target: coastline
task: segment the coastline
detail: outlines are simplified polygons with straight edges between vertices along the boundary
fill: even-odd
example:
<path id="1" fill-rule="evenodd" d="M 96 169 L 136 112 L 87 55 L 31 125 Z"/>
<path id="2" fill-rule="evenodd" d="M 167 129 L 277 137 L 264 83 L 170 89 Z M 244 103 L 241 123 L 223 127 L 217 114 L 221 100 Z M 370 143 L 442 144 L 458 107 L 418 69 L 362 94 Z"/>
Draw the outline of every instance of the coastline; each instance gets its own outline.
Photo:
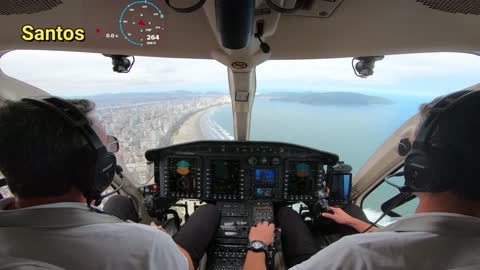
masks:
<path id="1" fill-rule="evenodd" d="M 200 122 L 203 115 L 209 110 L 217 107 L 225 105 L 223 103 L 218 105 L 210 106 L 201 110 L 192 113 L 188 115 L 181 121 L 173 132 L 170 138 L 170 143 L 171 145 L 201 140 L 205 140 L 205 136 L 202 131 L 200 126 Z"/>

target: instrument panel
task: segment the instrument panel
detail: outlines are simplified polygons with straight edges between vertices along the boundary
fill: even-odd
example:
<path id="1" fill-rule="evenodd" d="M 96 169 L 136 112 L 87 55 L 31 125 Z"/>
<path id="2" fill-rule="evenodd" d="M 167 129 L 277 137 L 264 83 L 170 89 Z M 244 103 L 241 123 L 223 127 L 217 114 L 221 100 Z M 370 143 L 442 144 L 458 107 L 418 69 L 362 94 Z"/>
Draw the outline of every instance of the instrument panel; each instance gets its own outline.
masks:
<path id="1" fill-rule="evenodd" d="M 178 199 L 192 198 L 215 204 L 221 212 L 220 225 L 214 243 L 208 253 L 207 269 L 242 269 L 245 260 L 249 228 L 254 225 L 264 221 L 274 222 L 274 208 L 285 203 L 305 202 L 312 210 L 327 205 L 326 201 L 337 203 L 343 203 L 349 200 L 351 184 L 351 174 L 339 169 L 339 157 L 334 154 L 293 144 L 270 142 L 200 141 L 146 151 L 145 157 L 154 164 L 155 184 L 140 188 L 143 192 L 145 205 L 150 215 L 164 218 L 165 210 Z M 280 247 L 280 238 L 276 232 L 272 245 L 267 250 L 266 263 L 268 269 L 273 269 L 275 254 Z"/>
<path id="2" fill-rule="evenodd" d="M 318 199 L 316 194 L 317 188 L 326 182 L 329 168 L 338 163 L 339 157 L 334 154 L 310 148 L 292 144 L 272 142 L 260 142 L 212 141 L 202 141 L 171 146 L 147 151 L 145 155 L 148 160 L 154 162 L 155 172 L 155 183 L 158 187 L 158 196 L 162 198 L 177 199 L 190 198 L 208 201 L 234 201 L 253 200 L 284 201 L 314 201 Z"/>

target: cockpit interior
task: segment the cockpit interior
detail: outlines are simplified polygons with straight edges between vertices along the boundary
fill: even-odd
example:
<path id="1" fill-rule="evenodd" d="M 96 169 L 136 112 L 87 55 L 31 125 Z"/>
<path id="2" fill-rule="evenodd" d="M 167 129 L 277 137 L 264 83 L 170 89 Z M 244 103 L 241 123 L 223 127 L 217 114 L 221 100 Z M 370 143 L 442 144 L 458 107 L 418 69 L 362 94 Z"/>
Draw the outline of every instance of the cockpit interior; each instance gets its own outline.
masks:
<path id="1" fill-rule="evenodd" d="M 141 153 L 140 162 L 147 178 L 139 184 L 135 180 L 135 171 L 125 164 L 123 177 L 115 176 L 111 190 L 131 198 L 140 223 L 148 224 L 152 221 L 163 225 L 170 235 L 179 230 L 197 208 L 204 204 L 215 204 L 221 212 L 220 225 L 214 241 L 198 269 L 243 269 L 250 227 L 262 221 L 275 222 L 275 212 L 281 207 L 293 207 L 310 227 L 317 222 L 330 223 L 319 214 L 328 211 L 330 206 L 354 205 L 361 206 L 369 195 L 385 182 L 386 177 L 401 171 L 405 159 L 397 154 L 398 140 L 414 135 L 420 116 L 416 112 L 397 125 L 360 166 L 352 168 L 352 161 L 331 149 L 318 149 L 304 144 L 254 138 L 252 134 L 255 102 L 262 100 L 257 90 L 262 86 L 256 71 L 270 61 L 303 61 L 348 58 L 348 70 L 359 80 L 369 80 L 387 58 L 407 54 L 452 53 L 470 55 L 472 67 L 480 51 L 480 37 L 478 33 L 480 6 L 477 0 L 406 0 L 402 1 L 374 0 L 183 0 L 113 0 L 97 1 L 75 0 L 8 0 L 0 2 L 0 102 L 34 96 L 52 95 L 50 90 L 9 75 L 7 63 L 2 66 L 2 60 L 17 52 L 32 51 L 39 53 L 57 51 L 97 55 L 108 62 L 105 73 L 114 73 L 122 83 L 128 84 L 129 72 L 150 67 L 141 63 L 143 58 L 212 60 L 223 69 L 226 85 L 222 93 L 232 127 L 232 140 L 209 139 L 176 141 L 150 147 Z M 286 269 L 283 259 L 280 237 L 277 233 L 273 244 L 268 247 L 267 269 Z M 394 218 L 402 214 L 387 205 L 393 195 L 375 202 L 383 216 Z M 146 82 L 157 77 L 167 81 L 171 75 L 169 70 L 159 69 L 143 78 Z M 314 115 L 313 127 L 336 115 Z M 480 85 L 476 83 L 456 89 L 447 88 L 450 92 L 463 89 L 480 90 Z M 446 64 L 431 68 L 445 71 L 444 76 L 450 76 L 447 70 L 457 68 Z M 354 139 L 345 146 L 354 149 L 364 142 Z M 407 64 L 404 73 L 424 72 Z M 289 130 L 289 123 L 278 118 L 275 123 Z M 402 198 L 401 206 L 411 204 L 415 197 Z M 115 107 L 110 107 L 112 115 L 101 119 L 129 116 L 115 114 Z M 335 235 L 324 238 L 325 246 L 335 241 Z M 351 125 L 347 120 L 338 118 L 338 125 Z M 60 68 L 67 70 L 78 63 L 72 62 Z M 0 186 L 6 187 L 8 179 L 1 179 Z M 34 57 L 27 60 L 41 66 Z M 188 70 L 201 73 L 201 67 Z M 310 133 L 307 127 L 297 133 Z M 322 102 L 330 102 L 329 97 L 322 97 Z M 35 71 L 23 77 L 35 77 Z M 323 134 L 314 134 L 320 142 Z M 80 67 L 89 71 L 89 64 Z M 188 75 L 179 81 L 190 80 Z M 124 147 L 121 139 L 117 147 Z M 79 91 L 71 96 L 82 96 Z M 328 136 L 335 140 L 336 133 Z M 125 101 L 122 106 L 132 105 Z"/>

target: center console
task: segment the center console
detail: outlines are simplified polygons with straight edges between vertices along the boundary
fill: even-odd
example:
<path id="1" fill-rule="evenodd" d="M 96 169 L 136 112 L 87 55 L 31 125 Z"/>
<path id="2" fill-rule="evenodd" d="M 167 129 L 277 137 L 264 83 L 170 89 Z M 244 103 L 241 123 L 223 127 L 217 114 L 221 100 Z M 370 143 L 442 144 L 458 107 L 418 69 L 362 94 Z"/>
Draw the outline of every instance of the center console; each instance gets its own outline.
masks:
<path id="1" fill-rule="evenodd" d="M 221 220 L 219 229 L 215 241 L 215 247 L 209 252 L 208 257 L 214 259 L 209 259 L 207 265 L 207 269 L 222 270 L 241 270 L 243 266 L 246 254 L 246 248 L 249 241 L 248 238 L 250 227 L 263 221 L 268 221 L 273 222 L 273 204 L 265 202 L 251 202 L 247 203 L 229 202 L 218 202 L 217 205 L 221 211 Z M 278 244 L 278 240 L 269 247 L 267 259 L 268 269 L 273 266 L 273 258 Z"/>

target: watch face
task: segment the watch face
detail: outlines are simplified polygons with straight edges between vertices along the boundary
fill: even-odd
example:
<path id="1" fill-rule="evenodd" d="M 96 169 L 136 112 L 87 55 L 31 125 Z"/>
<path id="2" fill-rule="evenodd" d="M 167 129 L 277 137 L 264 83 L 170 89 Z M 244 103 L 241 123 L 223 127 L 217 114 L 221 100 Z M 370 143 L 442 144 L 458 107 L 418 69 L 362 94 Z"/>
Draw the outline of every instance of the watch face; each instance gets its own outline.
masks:
<path id="1" fill-rule="evenodd" d="M 254 241 L 252 244 L 252 247 L 255 249 L 260 249 L 264 246 L 263 245 L 262 243 L 258 241 Z"/>

